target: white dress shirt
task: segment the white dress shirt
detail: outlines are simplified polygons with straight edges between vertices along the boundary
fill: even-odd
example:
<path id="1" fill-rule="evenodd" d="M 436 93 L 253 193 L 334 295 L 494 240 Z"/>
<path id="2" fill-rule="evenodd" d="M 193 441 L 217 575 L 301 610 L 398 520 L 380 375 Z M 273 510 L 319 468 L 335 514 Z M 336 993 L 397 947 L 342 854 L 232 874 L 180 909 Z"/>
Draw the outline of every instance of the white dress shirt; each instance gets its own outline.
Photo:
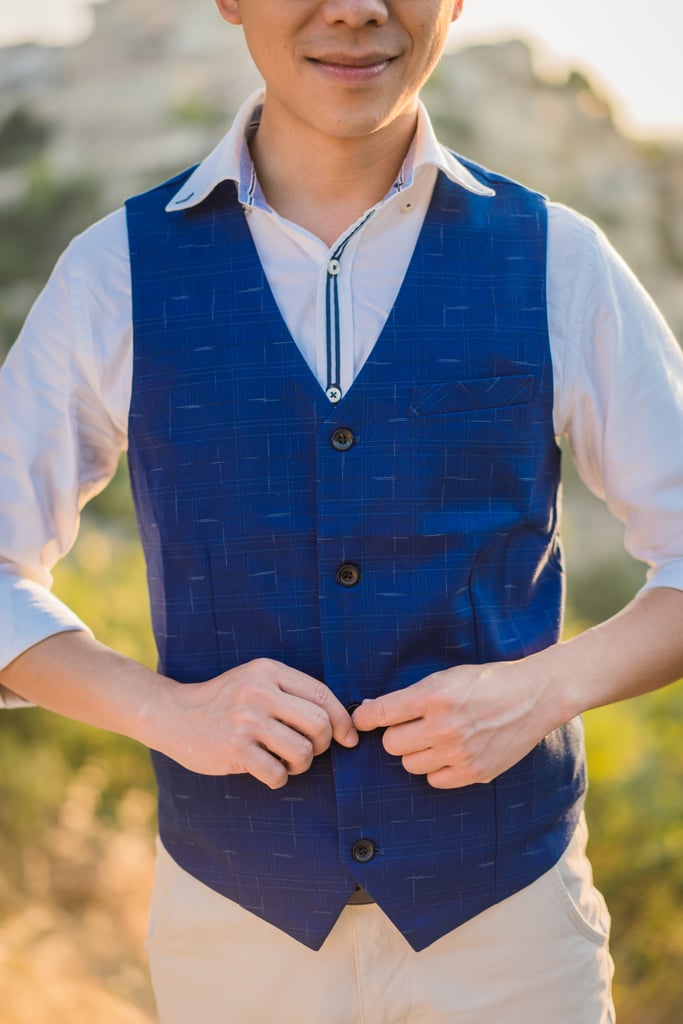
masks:
<path id="1" fill-rule="evenodd" d="M 120 209 L 76 238 L 64 253 L 31 312 L 0 377 L 0 668 L 50 634 L 88 627 L 50 592 L 52 566 L 74 544 L 82 505 L 108 483 L 126 446 L 132 372 L 131 286 L 125 212 Z M 650 564 L 646 586 L 683 587 L 683 356 L 657 308 L 596 226 L 567 208 L 550 202 L 548 237 L 548 313 L 554 384 L 554 424 L 557 437 L 567 434 L 582 481 L 626 524 L 625 543 L 630 554 Z M 258 185 L 246 141 L 258 115 L 261 99 L 258 93 L 246 100 L 227 136 L 199 166 L 168 205 L 169 212 L 198 204 L 221 180 L 234 179 L 260 259 L 285 322 L 322 389 L 329 383 L 325 340 L 325 306 L 328 263 L 346 238 L 338 276 L 341 318 L 339 342 L 341 392 L 348 390 L 374 345 L 395 300 L 419 234 L 438 171 L 472 193 L 492 196 L 449 151 L 439 145 L 425 110 L 420 108 L 416 138 L 395 182 L 385 199 L 348 230 L 332 247 L 269 208 Z"/>

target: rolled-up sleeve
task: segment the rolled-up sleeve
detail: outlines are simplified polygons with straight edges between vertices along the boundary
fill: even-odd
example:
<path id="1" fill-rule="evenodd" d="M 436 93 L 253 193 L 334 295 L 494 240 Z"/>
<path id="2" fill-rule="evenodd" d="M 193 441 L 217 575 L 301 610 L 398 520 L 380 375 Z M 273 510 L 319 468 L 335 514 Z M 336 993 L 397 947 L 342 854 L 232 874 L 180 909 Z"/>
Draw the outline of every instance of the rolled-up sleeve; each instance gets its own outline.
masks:
<path id="1" fill-rule="evenodd" d="M 613 514 L 625 524 L 624 545 L 631 555 L 649 565 L 645 589 L 664 586 L 683 590 L 683 354 L 662 315 L 636 277 L 595 226 L 563 207 L 552 209 L 549 242 L 548 308 L 551 333 L 557 340 L 554 355 L 556 433 L 567 436 L 580 477 L 592 492 L 604 500 Z"/>
<path id="2" fill-rule="evenodd" d="M 38 642 L 59 632 L 89 628 L 51 592 L 53 566 L 73 545 L 77 534 L 81 509 L 112 477 L 126 443 L 126 422 L 130 393 L 131 330 L 130 317 L 130 279 L 123 213 L 119 211 L 75 240 L 61 258 L 31 312 L 0 374 L 0 668 Z M 9 706 L 23 702 L 0 688 L 0 703 Z"/>

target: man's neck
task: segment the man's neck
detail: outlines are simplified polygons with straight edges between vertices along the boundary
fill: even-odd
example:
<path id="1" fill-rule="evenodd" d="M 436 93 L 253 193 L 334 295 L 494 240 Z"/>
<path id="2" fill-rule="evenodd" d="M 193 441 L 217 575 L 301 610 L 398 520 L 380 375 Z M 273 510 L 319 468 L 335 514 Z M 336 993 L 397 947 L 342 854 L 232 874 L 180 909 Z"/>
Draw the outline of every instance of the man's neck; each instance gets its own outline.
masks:
<path id="1" fill-rule="evenodd" d="M 412 114 L 387 129 L 357 138 L 333 138 L 304 130 L 295 138 L 268 119 L 264 108 L 264 118 L 249 146 L 261 187 L 270 206 L 282 216 L 303 227 L 331 246 L 364 212 L 384 198 L 396 178 L 414 135 L 417 114 Z"/>

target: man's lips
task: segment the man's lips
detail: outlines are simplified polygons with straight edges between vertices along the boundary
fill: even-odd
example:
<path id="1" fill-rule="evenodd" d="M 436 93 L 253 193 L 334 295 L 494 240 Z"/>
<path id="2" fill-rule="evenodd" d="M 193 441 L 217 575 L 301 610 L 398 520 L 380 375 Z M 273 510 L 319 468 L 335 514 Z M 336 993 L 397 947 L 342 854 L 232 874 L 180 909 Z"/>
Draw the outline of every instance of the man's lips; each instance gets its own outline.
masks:
<path id="1" fill-rule="evenodd" d="M 395 59 L 395 55 L 384 53 L 373 53 L 357 55 L 333 52 L 323 55 L 308 58 L 316 63 L 355 68 L 361 68 L 373 66 L 380 64 L 387 63 L 391 60 Z"/>
<path id="2" fill-rule="evenodd" d="M 358 55 L 339 53 L 328 53 L 323 56 L 309 57 L 309 62 L 327 76 L 342 82 L 367 82 L 383 73 L 390 64 L 395 60 L 397 56 L 377 53 Z"/>

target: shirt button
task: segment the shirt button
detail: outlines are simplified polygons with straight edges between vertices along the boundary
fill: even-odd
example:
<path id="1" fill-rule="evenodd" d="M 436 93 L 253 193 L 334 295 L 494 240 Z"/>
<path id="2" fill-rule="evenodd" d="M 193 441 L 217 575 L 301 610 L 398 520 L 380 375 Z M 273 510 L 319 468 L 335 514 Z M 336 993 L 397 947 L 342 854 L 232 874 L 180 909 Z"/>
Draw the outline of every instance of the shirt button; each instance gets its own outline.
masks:
<path id="1" fill-rule="evenodd" d="M 328 262 L 327 271 L 330 276 L 337 276 L 340 272 L 341 265 L 339 259 L 333 258 Z"/>
<path id="2" fill-rule="evenodd" d="M 349 450 L 353 445 L 355 441 L 353 433 L 347 428 L 340 428 L 335 430 L 331 437 L 331 446 L 337 451 L 341 452 Z"/>
<path id="3" fill-rule="evenodd" d="M 352 856 L 355 861 L 359 863 L 367 863 L 375 857 L 376 853 L 376 847 L 373 841 L 366 839 L 362 839 L 355 842 L 352 848 Z"/>
<path id="4" fill-rule="evenodd" d="M 340 401 L 342 397 L 342 393 L 340 388 L 336 385 L 332 385 L 326 389 L 326 395 L 328 399 L 331 403 L 336 404 Z"/>
<path id="5" fill-rule="evenodd" d="M 342 586 L 348 588 L 354 587 L 360 580 L 360 572 L 357 566 L 351 563 L 344 563 L 338 568 L 336 575 L 337 582 Z"/>

